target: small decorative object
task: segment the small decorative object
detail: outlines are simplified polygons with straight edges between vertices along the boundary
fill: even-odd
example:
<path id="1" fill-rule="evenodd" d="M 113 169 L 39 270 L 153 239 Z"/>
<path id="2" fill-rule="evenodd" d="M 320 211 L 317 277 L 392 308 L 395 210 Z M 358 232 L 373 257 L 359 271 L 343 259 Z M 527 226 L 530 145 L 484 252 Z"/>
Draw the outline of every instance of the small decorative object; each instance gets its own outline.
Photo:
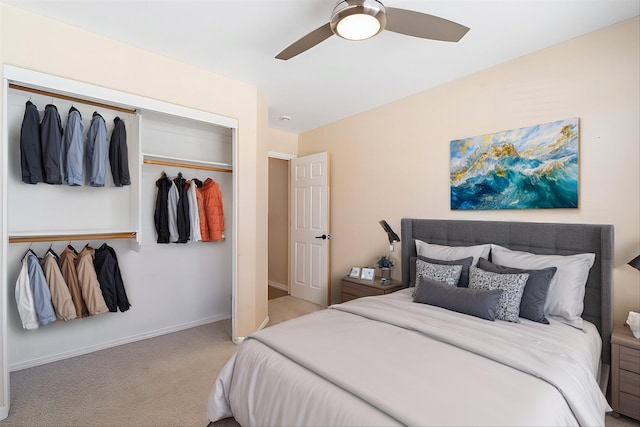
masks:
<path id="1" fill-rule="evenodd" d="M 630 311 L 628 318 L 626 323 L 628 324 L 635 338 L 640 339 L 640 313 Z M 640 255 L 628 262 L 627 264 L 631 266 L 640 271 Z"/>
<path id="2" fill-rule="evenodd" d="M 352 267 L 350 272 L 349 277 L 354 278 L 359 278 L 360 276 L 360 267 Z"/>
<path id="3" fill-rule="evenodd" d="M 572 118 L 558 121 L 451 141 L 450 146 L 450 201 L 452 210 L 536 209 L 545 208 L 578 208 L 578 170 L 579 118 Z"/>
<path id="4" fill-rule="evenodd" d="M 375 269 L 371 268 L 362 268 L 361 275 L 360 279 L 365 280 L 373 281 L 375 276 Z"/>
<path id="5" fill-rule="evenodd" d="M 631 330 L 634 337 L 638 339 L 640 339 L 640 313 L 639 313 L 631 311 L 630 310 L 628 318 L 626 322 L 629 326 Z"/>
<path id="6" fill-rule="evenodd" d="M 390 273 L 391 269 L 394 265 L 394 264 L 390 257 L 383 255 L 377 261 L 377 265 L 378 267 L 381 271 L 381 277 L 385 279 L 390 279 Z"/>

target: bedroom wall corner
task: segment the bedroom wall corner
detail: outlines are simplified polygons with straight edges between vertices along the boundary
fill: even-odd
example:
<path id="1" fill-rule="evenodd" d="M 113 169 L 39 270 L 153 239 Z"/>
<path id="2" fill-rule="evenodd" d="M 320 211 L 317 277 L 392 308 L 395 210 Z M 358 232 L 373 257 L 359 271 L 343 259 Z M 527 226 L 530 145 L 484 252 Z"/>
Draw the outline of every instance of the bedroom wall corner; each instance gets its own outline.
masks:
<path id="1" fill-rule="evenodd" d="M 454 219 L 614 224 L 615 228 L 615 253 L 613 279 L 614 322 L 621 323 L 630 309 L 640 309 L 640 274 L 625 264 L 640 252 L 640 17 L 631 19 L 519 58 L 302 134 L 299 138 L 299 156 L 328 151 L 332 157 L 332 233 L 341 238 L 332 241 L 332 283 L 338 283 L 351 266 L 372 264 L 378 256 L 388 253 L 388 242 L 377 221 L 385 218 L 397 233 L 402 217 Z M 450 211 L 449 175 L 450 140 L 549 122 L 572 117 L 580 117 L 580 189 L 578 209 L 478 211 Z M 335 303 L 340 301 L 340 286 L 333 286 L 332 298 Z M 400 278 L 400 269 L 394 267 L 393 278 Z"/>

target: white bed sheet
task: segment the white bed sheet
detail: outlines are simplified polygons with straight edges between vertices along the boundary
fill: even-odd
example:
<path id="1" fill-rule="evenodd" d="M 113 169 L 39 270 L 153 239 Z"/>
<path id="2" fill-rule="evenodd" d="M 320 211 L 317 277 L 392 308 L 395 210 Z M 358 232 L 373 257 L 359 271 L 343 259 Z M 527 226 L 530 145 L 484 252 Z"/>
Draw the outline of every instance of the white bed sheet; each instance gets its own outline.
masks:
<path id="1" fill-rule="evenodd" d="M 521 334 L 531 347 L 545 348 L 562 355 L 589 372 L 595 382 L 599 364 L 600 338 L 593 324 L 585 327 L 586 332 L 553 321 L 548 326 L 522 319 L 521 323 L 491 322 L 412 302 L 409 289 L 381 297 L 364 298 L 268 328 L 248 339 L 219 375 L 208 402 L 209 419 L 213 421 L 233 415 L 241 425 L 398 425 L 405 424 L 440 425 L 578 425 L 574 413 L 556 387 L 540 379 L 487 358 L 422 335 L 416 338 L 416 332 L 344 312 L 340 309 L 358 309 L 387 300 L 390 306 L 401 306 L 403 318 L 422 319 L 433 317 L 441 320 L 492 328 L 493 333 Z M 273 351 L 279 337 L 295 343 L 307 353 L 284 349 L 283 354 Z M 602 416 L 595 424 L 604 424 L 604 408 L 601 401 L 584 403 L 595 407 Z M 349 386 L 350 382 L 360 384 L 354 389 Z"/>

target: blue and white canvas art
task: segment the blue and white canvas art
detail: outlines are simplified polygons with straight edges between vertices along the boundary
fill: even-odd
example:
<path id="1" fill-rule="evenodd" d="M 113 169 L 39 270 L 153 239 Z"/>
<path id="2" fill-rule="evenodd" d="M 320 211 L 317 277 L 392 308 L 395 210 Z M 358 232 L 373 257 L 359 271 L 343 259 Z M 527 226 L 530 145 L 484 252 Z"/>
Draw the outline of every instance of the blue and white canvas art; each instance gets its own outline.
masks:
<path id="1" fill-rule="evenodd" d="M 450 141 L 451 158 L 450 169 L 451 210 L 534 209 L 539 208 L 578 208 L 578 168 L 579 118 L 573 118 L 522 128 Z"/>

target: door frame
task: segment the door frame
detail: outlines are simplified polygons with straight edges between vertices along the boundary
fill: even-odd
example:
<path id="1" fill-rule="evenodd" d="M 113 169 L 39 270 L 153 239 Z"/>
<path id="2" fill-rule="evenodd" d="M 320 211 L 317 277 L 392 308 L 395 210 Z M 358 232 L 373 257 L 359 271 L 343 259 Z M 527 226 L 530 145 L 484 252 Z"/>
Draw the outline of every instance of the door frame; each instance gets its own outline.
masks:
<path id="1" fill-rule="evenodd" d="M 291 275 L 290 271 L 291 255 L 290 233 L 291 215 L 290 216 L 291 203 L 290 180 L 290 161 L 298 157 L 297 155 L 293 154 L 272 151 L 268 151 L 268 158 L 272 158 L 287 161 L 289 172 L 287 175 L 287 292 L 290 296 L 291 290 Z M 267 253 L 267 257 L 269 257 L 269 253 Z M 269 283 L 268 279 L 267 283 Z M 267 238 L 268 240 L 268 233 Z"/>

